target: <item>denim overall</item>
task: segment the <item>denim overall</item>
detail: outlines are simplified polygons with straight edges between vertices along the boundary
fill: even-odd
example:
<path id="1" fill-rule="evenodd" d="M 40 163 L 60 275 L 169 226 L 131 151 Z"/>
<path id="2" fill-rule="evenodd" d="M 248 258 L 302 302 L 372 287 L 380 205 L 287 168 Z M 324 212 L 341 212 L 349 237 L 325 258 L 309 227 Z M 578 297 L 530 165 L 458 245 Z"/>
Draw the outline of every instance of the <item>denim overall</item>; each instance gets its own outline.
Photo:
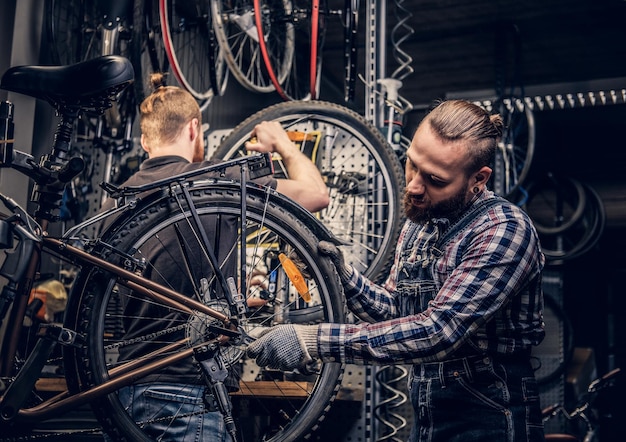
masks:
<path id="1" fill-rule="evenodd" d="M 450 442 L 493 441 L 544 441 L 537 384 L 528 357 L 511 358 L 503 356 L 482 354 L 473 346 L 465 345 L 457 358 L 441 362 L 425 363 L 413 366 L 408 386 L 414 410 L 414 423 L 409 440 L 413 442 L 440 441 Z M 500 198 L 491 198 L 473 206 L 458 220 L 446 230 L 444 221 L 435 222 L 420 232 L 419 226 L 412 226 L 415 230 L 407 233 L 398 274 L 397 289 L 397 303 L 402 316 L 415 314 L 425 310 L 440 288 L 432 276 L 436 260 L 442 256 L 446 243 L 468 226 L 478 216 L 492 206 L 501 202 Z M 414 249 L 419 239 L 421 250 Z M 445 229 L 441 235 L 440 229 Z"/>
<path id="2" fill-rule="evenodd" d="M 407 232 L 405 243 L 401 254 L 396 290 L 400 316 L 406 316 L 418 313 L 427 309 L 429 301 L 433 300 L 439 288 L 432 275 L 434 266 L 437 259 L 442 256 L 444 248 L 448 241 L 463 230 L 481 213 L 502 200 L 498 198 L 491 198 L 472 206 L 465 214 L 446 229 L 447 220 L 436 220 L 428 226 L 428 230 L 422 230 L 421 226 L 415 225 L 411 226 L 412 231 Z M 421 239 L 421 250 L 415 251 L 416 243 Z M 440 229 L 444 229 L 443 235 L 440 236 Z M 411 255 L 415 255 L 413 262 Z"/>

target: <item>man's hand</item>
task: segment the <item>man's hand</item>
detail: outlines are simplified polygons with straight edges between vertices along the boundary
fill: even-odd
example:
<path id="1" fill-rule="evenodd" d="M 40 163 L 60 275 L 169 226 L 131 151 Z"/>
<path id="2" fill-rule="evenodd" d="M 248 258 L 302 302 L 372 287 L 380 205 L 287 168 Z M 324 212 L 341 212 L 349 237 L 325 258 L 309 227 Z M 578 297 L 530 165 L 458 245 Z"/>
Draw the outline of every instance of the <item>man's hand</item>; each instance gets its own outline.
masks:
<path id="1" fill-rule="evenodd" d="M 320 327 L 316 325 L 312 326 L 285 324 L 265 329 L 247 349 L 247 356 L 256 359 L 257 365 L 285 371 L 291 371 L 297 369 L 304 369 L 313 364 L 313 357 L 317 358 L 317 335 Z"/>
<path id="2" fill-rule="evenodd" d="M 285 178 L 277 178 L 276 191 L 294 200 L 312 213 L 326 208 L 330 203 L 329 190 L 320 171 L 310 158 L 305 155 L 295 143 L 291 141 L 288 134 L 278 121 L 263 121 L 255 126 L 251 134 L 252 139 L 244 144 L 247 150 L 262 153 L 274 153 L 280 160 L 284 166 Z"/>
<path id="3" fill-rule="evenodd" d="M 345 260 L 343 254 L 336 245 L 328 241 L 320 241 L 318 245 L 318 249 L 321 254 L 329 257 L 334 264 L 340 277 L 342 283 L 349 281 L 353 274 L 353 268 L 345 263 Z"/>
<path id="4" fill-rule="evenodd" d="M 268 153 L 275 152 L 282 153 L 281 149 L 284 150 L 289 149 L 297 152 L 297 148 L 293 144 L 281 124 L 275 121 L 264 121 L 256 125 L 251 135 L 252 139 L 245 144 L 247 150 L 262 153 Z"/>

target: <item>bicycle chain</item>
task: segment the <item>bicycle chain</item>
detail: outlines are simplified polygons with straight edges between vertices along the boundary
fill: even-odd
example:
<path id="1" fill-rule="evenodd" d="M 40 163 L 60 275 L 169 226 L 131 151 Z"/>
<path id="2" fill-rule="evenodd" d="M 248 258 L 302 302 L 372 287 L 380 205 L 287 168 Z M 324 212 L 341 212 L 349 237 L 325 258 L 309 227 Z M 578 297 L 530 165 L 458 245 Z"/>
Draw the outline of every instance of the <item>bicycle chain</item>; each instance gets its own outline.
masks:
<path id="1" fill-rule="evenodd" d="M 102 433 L 102 428 L 90 428 L 92 429 L 72 430 L 68 431 L 34 434 L 10 436 L 4 436 L 0 437 L 0 442 L 21 442 L 39 440 L 47 440 L 85 434 L 95 434 Z M 174 333 L 185 329 L 187 325 L 183 324 L 175 327 L 160 331 L 141 337 L 109 345 L 104 347 L 107 350 L 154 339 L 170 333 Z M 49 365 L 62 360 L 61 356 L 47 360 L 47 364 Z M 203 413 L 202 410 L 198 412 L 190 413 L 182 417 L 192 416 Z M 163 417 L 164 420 L 168 418 Z"/>
<path id="2" fill-rule="evenodd" d="M 113 344 L 108 345 L 103 348 L 106 350 L 108 350 L 121 347 L 126 345 L 130 345 L 134 344 L 155 338 L 163 336 L 167 334 L 172 333 L 186 329 L 186 323 L 175 327 L 163 330 L 146 335 L 142 337 L 135 338 L 130 340 L 127 340 Z"/>

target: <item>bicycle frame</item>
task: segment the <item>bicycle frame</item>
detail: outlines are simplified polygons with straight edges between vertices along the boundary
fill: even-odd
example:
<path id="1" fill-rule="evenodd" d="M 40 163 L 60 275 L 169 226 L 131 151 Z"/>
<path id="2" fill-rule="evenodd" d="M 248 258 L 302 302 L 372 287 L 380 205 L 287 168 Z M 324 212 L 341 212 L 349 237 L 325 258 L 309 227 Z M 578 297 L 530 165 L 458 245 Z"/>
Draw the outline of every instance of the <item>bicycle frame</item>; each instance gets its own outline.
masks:
<path id="1" fill-rule="evenodd" d="M 248 175 L 252 178 L 273 173 L 271 158 L 268 154 L 254 156 L 228 161 L 134 188 L 117 188 L 111 185 L 105 186 L 112 196 L 126 198 L 156 189 L 165 189 L 179 186 L 192 213 L 195 226 L 202 239 L 202 245 L 231 309 L 232 317 L 224 314 L 171 289 L 147 280 L 132 270 L 138 263 L 129 262 L 127 268 L 120 267 L 69 244 L 74 234 L 95 222 L 100 222 L 133 206 L 135 202 L 132 198 L 120 207 L 112 209 L 71 229 L 60 240 L 47 235 L 48 223 L 54 219 L 53 211 L 58 205 L 66 183 L 82 170 L 83 162 L 65 156 L 72 131 L 72 124 L 83 105 L 77 104 L 66 108 L 60 105 L 62 118 L 51 154 L 45 155 L 38 167 L 29 155 L 13 149 L 12 107 L 2 114 L 6 119 L 0 166 L 13 168 L 31 177 L 36 183 L 38 215 L 32 218 L 8 197 L 0 194 L 0 199 L 15 215 L 2 220 L 3 248 L 12 249 L 13 234 L 18 237 L 18 246 L 7 256 L 0 269 L 0 274 L 10 282 L 2 289 L 2 319 L 13 304 L 8 317 L 8 328 L 1 347 L 2 358 L 0 376 L 9 378 L 13 373 L 13 362 L 30 292 L 37 274 L 42 253 L 48 250 L 78 265 L 89 264 L 105 270 L 116 277 L 119 284 L 147 298 L 156 299 L 168 306 L 188 312 L 197 311 L 223 322 L 223 327 L 210 326 L 220 339 L 242 338 L 243 334 L 237 327 L 237 322 L 244 319 L 246 310 L 241 296 L 237 294 L 234 281 L 227 280 L 219 266 L 203 226 L 200 222 L 188 189 L 187 180 L 201 174 L 236 166 L 240 167 L 241 205 L 241 242 L 245 239 L 246 183 Z M 66 391 L 31 409 L 22 409 L 56 343 L 73 346 L 81 339 L 75 332 L 55 325 L 43 325 L 39 332 L 40 338 L 0 401 L 0 418 L 5 421 L 35 421 L 52 417 L 129 384 L 138 377 L 144 376 L 192 355 L 208 344 L 203 342 L 169 356 L 163 356 L 173 349 L 181 350 L 187 343 L 183 340 L 150 354 L 151 363 L 139 366 L 138 361 L 131 361 L 117 367 L 110 373 L 111 379 L 88 391 L 72 395 Z M 98 60 L 82 65 L 101 69 Z M 239 287 L 245 291 L 245 270 Z M 40 91 L 21 91 L 37 97 Z M 96 100 L 97 90 L 89 101 Z M 52 196 L 53 202 L 46 201 Z"/>
<path id="2" fill-rule="evenodd" d="M 91 407 L 103 430 L 115 438 L 144 441 L 149 437 L 145 426 L 156 427 L 165 420 L 176 422 L 195 414 L 210 414 L 216 405 L 229 434 L 235 440 L 238 431 L 262 431 L 273 441 L 299 440 L 306 432 L 315 431 L 338 392 L 343 368 L 340 364 L 320 362 L 304 379 L 301 373 L 260 367 L 244 354 L 251 336 L 277 323 L 311 324 L 346 321 L 338 273 L 330 260 L 317 252 L 317 244 L 321 239 L 340 243 L 320 221 L 298 204 L 270 189 L 248 181 L 272 172 L 270 155 L 253 155 L 226 161 L 145 185 L 119 188 L 110 184 L 101 185 L 119 205 L 90 218 L 55 239 L 48 234 L 48 226 L 57 220 L 66 184 L 80 173 L 85 162 L 69 155 L 75 120 L 83 111 L 101 115 L 124 87 L 132 83 L 132 64 L 120 56 L 107 56 L 64 67 L 27 66 L 12 68 L 0 79 L 1 88 L 50 101 L 61 118 L 51 151 L 36 162 L 32 156 L 13 149 L 12 113 L 0 109 L 7 130 L 0 133 L 0 167 L 11 167 L 30 177 L 35 183 L 32 200 L 37 205 L 32 216 L 2 193 L 0 200 L 13 214 L 0 216 L 0 246 L 6 256 L 0 267 L 0 277 L 8 281 L 0 291 L 0 316 L 9 320 L 0 351 L 0 432 L 37 437 L 38 425 L 17 425 L 25 422 L 40 423 L 86 403 Z M 62 325 L 45 323 L 38 328 L 23 324 L 32 305 L 28 300 L 41 266 L 49 256 L 76 271 Z M 197 393 L 188 411 L 138 417 L 125 406 L 125 394 L 135 386 L 153 385 L 153 380 Z M 57 344 L 61 344 L 65 385 L 55 397 L 38 397 L 45 385 L 38 381 L 55 362 Z M 236 413 L 233 404 L 243 407 L 251 398 L 261 405 L 255 414 L 266 422 L 253 428 L 235 425 L 234 418 L 249 419 Z M 278 397 L 289 399 L 280 410 L 264 406 Z M 25 399 L 36 397 L 36 405 Z"/>
<path id="3" fill-rule="evenodd" d="M 207 343 L 201 343 L 185 349 L 186 341 L 176 342 L 150 355 L 151 363 L 140 366 L 138 361 L 130 361 L 113 369 L 114 376 L 108 381 L 91 390 L 73 395 L 66 391 L 30 409 L 21 409 L 27 396 L 24 392 L 31 391 L 55 343 L 73 345 L 78 338 L 71 330 L 45 327 L 39 340 L 24 366 L 29 368 L 21 370 L 0 401 L 0 415 L 3 420 L 36 421 L 48 419 L 91 401 L 96 397 L 108 394 L 131 383 L 135 378 L 145 376 L 191 356 Z M 245 312 L 238 304 L 242 301 L 237 294 L 232 292 L 233 285 L 229 284 L 220 269 L 209 244 L 205 244 L 206 251 L 225 294 L 229 293 L 228 302 L 239 317 L 235 320 L 185 295 L 150 281 L 130 270 L 122 268 L 71 245 L 62 240 L 45 236 L 37 237 L 37 232 L 23 229 L 24 240 L 39 240 L 40 251 L 51 251 L 79 265 L 87 263 L 99 267 L 116 276 L 119 284 L 145 297 L 155 299 L 175 309 L 190 312 L 194 310 L 219 320 L 224 324 L 224 328 L 215 328 L 215 332 L 226 338 L 238 339 L 242 337 L 241 331 L 237 329 L 237 322 L 243 319 Z M 240 167 L 241 173 L 242 202 L 241 206 L 242 220 L 245 219 L 246 176 L 249 170 L 252 177 L 265 175 L 272 172 L 272 161 L 267 154 L 223 162 L 217 165 L 182 174 L 143 186 L 119 189 L 109 185 L 108 189 L 114 195 L 133 195 L 151 190 L 179 185 L 184 188 L 186 180 L 197 175 L 234 166 Z M 135 204 L 132 200 L 118 208 L 111 209 L 95 219 L 87 220 L 73 228 L 64 235 L 64 239 L 70 238 L 77 232 L 97 221 L 102 221 Z M 31 256 L 13 256 L 19 261 L 26 260 L 30 262 L 28 269 L 36 268 L 40 254 L 35 252 L 35 248 L 29 247 L 22 250 L 31 251 Z M 10 324 L 22 324 L 23 311 L 14 309 L 9 319 Z M 189 206 L 194 207 L 188 192 L 183 191 Z M 14 354 L 3 355 L 3 361 L 12 361 Z M 28 299 L 28 293 L 17 293 L 18 299 Z M 28 275 L 13 275 L 18 279 L 33 277 Z M 245 291 L 245 273 L 241 282 Z M 15 353 L 15 346 L 10 346 L 9 351 Z M 197 228 L 203 232 L 203 226 L 198 224 Z M 175 350 L 175 355 L 164 356 Z M 243 220 L 240 229 L 246 229 Z M 12 367 L 3 367 L 6 371 Z"/>

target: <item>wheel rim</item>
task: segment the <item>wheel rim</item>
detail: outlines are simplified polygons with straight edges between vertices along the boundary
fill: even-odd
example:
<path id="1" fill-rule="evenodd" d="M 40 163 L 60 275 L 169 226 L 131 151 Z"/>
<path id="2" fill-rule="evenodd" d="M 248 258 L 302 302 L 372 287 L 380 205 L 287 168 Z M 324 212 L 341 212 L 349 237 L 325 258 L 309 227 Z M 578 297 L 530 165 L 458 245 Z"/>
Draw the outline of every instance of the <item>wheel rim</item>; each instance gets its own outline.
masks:
<path id="1" fill-rule="evenodd" d="M 208 6 L 205 10 L 199 7 L 205 5 L 194 2 L 189 3 L 179 2 L 175 0 L 159 0 L 159 6 L 161 26 L 166 53 L 174 74 L 180 85 L 188 91 L 198 100 L 207 100 L 214 96 L 212 78 L 224 78 L 222 62 L 212 66 L 208 61 L 211 43 L 209 28 L 211 24 Z M 219 70 L 220 74 L 209 72 L 213 69 Z"/>
<path id="2" fill-rule="evenodd" d="M 271 107 L 247 119 L 226 138 L 214 154 L 215 158 L 228 159 L 247 154 L 243 146 L 255 124 L 265 119 L 278 120 L 286 130 L 299 133 L 301 149 L 312 159 L 324 177 L 330 192 L 330 206 L 315 215 L 338 237 L 348 243 L 342 249 L 347 260 L 362 273 L 375 280 L 385 276 L 391 264 L 397 238 L 403 219 L 400 211 L 399 190 L 404 188 L 404 179 L 400 162 L 377 130 L 371 127 L 361 118 L 342 107 L 323 102 L 286 102 Z M 276 165 L 275 169 L 280 172 L 285 166 Z"/>

